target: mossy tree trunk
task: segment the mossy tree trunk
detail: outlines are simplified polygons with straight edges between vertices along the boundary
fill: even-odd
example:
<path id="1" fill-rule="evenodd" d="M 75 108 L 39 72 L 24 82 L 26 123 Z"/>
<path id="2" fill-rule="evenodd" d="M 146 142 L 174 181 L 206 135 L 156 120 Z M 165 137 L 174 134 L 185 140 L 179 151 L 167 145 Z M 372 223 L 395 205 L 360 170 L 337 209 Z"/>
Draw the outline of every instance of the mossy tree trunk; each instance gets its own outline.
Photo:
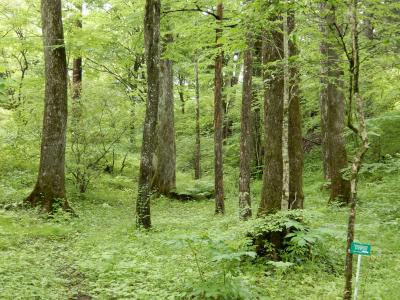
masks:
<path id="1" fill-rule="evenodd" d="M 46 213 L 51 212 L 59 205 L 65 209 L 70 209 L 66 198 L 65 183 L 65 155 L 66 139 L 67 117 L 67 69 L 66 54 L 64 42 L 63 26 L 60 0 L 41 0 L 41 14 L 44 45 L 45 77 L 45 99 L 39 171 L 37 182 L 32 192 L 24 201 L 32 207 L 41 206 L 41 211 Z"/>
<path id="2" fill-rule="evenodd" d="M 294 40 L 290 39 L 289 42 L 289 49 L 290 63 L 289 67 L 290 83 L 289 122 L 289 136 L 288 147 L 290 164 L 289 165 L 289 209 L 302 209 L 304 206 L 303 179 L 304 160 L 302 130 L 302 120 L 301 116 L 299 82 L 300 81 L 298 67 L 296 63 L 296 59 L 292 58 L 298 55 L 298 50 Z M 295 28 L 295 16 L 293 11 L 290 11 L 288 18 L 288 24 L 289 36 Z"/>
<path id="3" fill-rule="evenodd" d="M 277 31 L 265 32 L 263 38 L 263 48 L 262 52 L 264 71 L 263 77 L 264 81 L 264 97 L 265 141 L 265 149 L 263 179 L 263 185 L 260 205 L 258 211 L 259 216 L 275 212 L 281 209 L 283 182 L 282 141 L 283 115 L 283 85 L 284 85 L 282 64 L 277 63 L 283 56 L 283 39 L 282 30 L 275 30 Z"/>
<path id="4" fill-rule="evenodd" d="M 222 97 L 223 79 L 223 75 L 222 73 L 224 57 L 222 48 L 220 43 L 220 39 L 222 35 L 221 23 L 223 19 L 223 6 L 222 2 L 218 2 L 217 9 L 218 27 L 216 31 L 216 38 L 217 50 L 218 52 L 215 59 L 214 106 L 214 148 L 215 192 L 215 214 L 224 214 L 225 210 L 224 201 L 223 166 L 223 101 Z"/>
<path id="5" fill-rule="evenodd" d="M 144 29 L 145 51 L 147 71 L 147 96 L 146 109 L 143 132 L 141 155 L 138 186 L 138 195 L 136 203 L 136 222 L 138 227 L 151 228 L 150 200 L 152 189 L 152 181 L 155 171 L 154 163 L 157 137 L 157 124 L 159 97 L 160 81 L 160 8 L 161 5 L 159 0 L 146 0 L 144 23 Z"/>
<path id="6" fill-rule="evenodd" d="M 173 64 L 172 60 L 166 58 L 160 60 L 160 99 L 158 111 L 158 134 L 157 157 L 157 168 L 153 182 L 154 186 L 158 193 L 168 196 L 171 191 L 176 188 L 176 150 L 175 135 L 174 116 L 173 81 Z M 166 45 L 172 42 L 172 35 L 168 34 L 165 38 Z"/>
<path id="7" fill-rule="evenodd" d="M 286 211 L 289 207 L 289 177 L 290 165 L 288 143 L 289 145 L 289 102 L 290 94 L 289 61 L 289 39 L 288 16 L 288 11 L 286 7 L 285 7 L 282 18 L 283 20 L 283 75 L 284 79 L 283 94 L 283 114 L 282 137 L 282 164 L 283 162 L 282 194 L 281 209 Z M 288 2 L 285 0 L 284 3 L 287 7 Z"/>

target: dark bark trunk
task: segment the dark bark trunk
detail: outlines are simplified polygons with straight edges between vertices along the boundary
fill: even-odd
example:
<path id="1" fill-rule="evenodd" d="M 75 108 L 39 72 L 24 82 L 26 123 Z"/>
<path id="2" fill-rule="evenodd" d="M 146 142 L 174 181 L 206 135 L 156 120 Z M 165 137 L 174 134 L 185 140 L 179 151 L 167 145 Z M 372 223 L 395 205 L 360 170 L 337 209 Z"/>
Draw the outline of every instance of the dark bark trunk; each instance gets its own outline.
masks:
<path id="1" fill-rule="evenodd" d="M 265 150 L 263 180 L 263 185 L 260 205 L 258 211 L 259 216 L 275 212 L 281 209 L 281 205 L 283 184 L 282 138 L 283 116 L 283 88 L 284 84 L 283 75 L 283 69 L 281 64 L 267 65 L 276 62 L 283 57 L 283 38 L 282 31 L 272 31 L 268 37 L 264 34 L 263 41 L 263 65 L 267 68 L 263 76 L 265 88 L 264 95 L 265 125 Z"/>
<path id="2" fill-rule="evenodd" d="M 178 83 L 179 85 L 178 92 L 181 103 L 181 111 L 183 115 L 185 112 L 185 97 L 184 93 L 185 87 L 185 78 L 180 74 L 178 74 Z"/>
<path id="3" fill-rule="evenodd" d="M 160 62 L 160 69 L 161 73 L 160 80 L 160 99 L 158 111 L 158 151 L 157 168 L 153 183 L 159 194 L 168 196 L 171 191 L 176 188 L 176 148 L 175 137 L 174 114 L 173 87 L 173 62 L 168 59 L 162 59 Z M 165 39 L 167 44 L 168 43 L 172 42 L 172 35 L 168 34 Z"/>
<path id="4" fill-rule="evenodd" d="M 82 57 L 77 57 L 73 59 L 73 74 L 72 78 L 73 82 L 73 89 L 72 98 L 75 100 L 79 99 L 81 95 L 82 85 Z M 82 21 L 81 17 L 82 13 L 82 4 L 78 4 L 77 7 L 80 13 L 79 19 L 76 21 L 76 25 L 75 25 L 78 29 L 82 29 Z"/>
<path id="5" fill-rule="evenodd" d="M 242 97 L 241 120 L 240 158 L 240 166 L 239 189 L 239 218 L 242 220 L 246 220 L 251 217 L 252 214 L 251 207 L 250 182 L 251 168 L 250 162 L 251 158 L 251 114 L 252 92 L 252 67 L 253 63 L 252 46 L 252 39 L 250 34 L 248 34 L 248 47 L 244 52 L 244 60 L 243 83 Z"/>
<path id="6" fill-rule="evenodd" d="M 36 185 L 29 197 L 24 201 L 32 207 L 39 206 L 41 207 L 42 212 L 51 212 L 56 209 L 58 205 L 67 210 L 70 208 L 66 199 L 65 184 L 65 158 L 67 115 L 67 68 L 62 19 L 61 6 L 61 0 L 41 0 L 41 13 L 44 44 L 45 76 L 45 99 L 43 123 L 39 173 Z"/>
<path id="7" fill-rule="evenodd" d="M 302 125 L 300 104 L 299 87 L 299 72 L 295 61 L 292 60 L 289 68 L 290 76 L 290 92 L 289 115 L 289 139 L 288 143 L 289 155 L 289 204 L 289 209 L 303 209 L 304 205 L 303 180 L 304 155 L 303 150 Z M 291 12 L 288 17 L 288 24 L 289 34 L 295 29 L 295 17 L 293 12 Z M 289 40 L 289 56 L 292 57 L 298 55 L 298 50 L 296 44 L 291 40 Z"/>
<path id="8" fill-rule="evenodd" d="M 195 70 L 195 81 L 196 113 L 196 137 L 195 148 L 194 163 L 195 175 L 195 179 L 200 179 L 201 175 L 201 151 L 200 130 L 200 93 L 199 78 L 198 61 L 196 61 Z"/>
<path id="9" fill-rule="evenodd" d="M 136 222 L 138 227 L 151 228 L 150 200 L 152 189 L 152 181 L 155 171 L 155 167 L 153 161 L 155 158 L 155 152 L 157 137 L 157 131 L 156 133 L 158 110 L 160 82 L 159 80 L 160 68 L 160 1 L 158 0 L 146 0 L 144 23 L 144 28 L 145 50 L 147 70 L 147 98 L 145 118 L 144 122 L 142 146 L 138 186 L 138 195 L 136 205 Z"/>
<path id="10" fill-rule="evenodd" d="M 214 150 L 215 158 L 214 156 L 215 176 L 215 192 L 216 196 L 215 201 L 215 214 L 224 214 L 225 211 L 224 202 L 223 168 L 223 112 L 222 93 L 223 79 L 222 75 L 223 61 L 223 53 L 219 39 L 222 37 L 222 31 L 221 24 L 223 17 L 223 4 L 219 3 L 217 7 L 217 13 L 219 26 L 216 31 L 216 40 L 218 53 L 215 59 L 215 79 L 214 102 Z"/>
<path id="11" fill-rule="evenodd" d="M 257 92 L 263 89 L 261 83 L 260 85 L 257 81 L 252 83 L 253 87 L 252 96 L 251 126 L 251 140 L 252 158 L 253 172 L 257 178 L 261 178 L 263 171 L 263 164 L 264 146 L 262 140 L 262 121 L 260 103 L 260 97 L 263 97 Z M 255 54 L 253 58 L 253 76 L 259 78 L 260 83 L 262 79 L 262 39 L 259 38 L 254 40 L 254 50 Z"/>
<path id="12" fill-rule="evenodd" d="M 341 170 L 347 167 L 347 156 L 343 134 L 344 134 L 345 118 L 345 103 L 343 89 L 343 72 L 340 66 L 340 58 L 334 46 L 331 41 L 333 37 L 330 29 L 336 21 L 334 8 L 323 2 L 321 6 L 322 11 L 326 11 L 326 25 L 322 26 L 324 38 L 321 44 L 321 52 L 323 56 L 322 69 L 321 113 L 322 142 L 323 147 L 325 171 L 331 183 L 330 188 L 330 202 L 337 200 L 344 204 L 349 203 L 350 191 L 350 182 L 342 177 Z"/>

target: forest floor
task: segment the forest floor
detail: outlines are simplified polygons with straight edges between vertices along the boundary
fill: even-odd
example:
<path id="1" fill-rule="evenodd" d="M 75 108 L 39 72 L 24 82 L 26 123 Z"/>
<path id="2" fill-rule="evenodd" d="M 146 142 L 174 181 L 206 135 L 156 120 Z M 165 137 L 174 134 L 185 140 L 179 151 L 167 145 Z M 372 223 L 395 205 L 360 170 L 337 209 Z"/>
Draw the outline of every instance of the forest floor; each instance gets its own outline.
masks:
<path id="1" fill-rule="evenodd" d="M 188 299 L 188 291 L 208 291 L 210 295 L 225 293 L 227 299 L 235 299 L 228 294 L 235 291 L 245 299 L 341 299 L 343 287 L 343 267 L 348 209 L 326 205 L 327 193 L 321 190 L 322 181 L 317 170 L 308 170 L 305 179 L 306 210 L 313 228 L 319 231 L 323 237 L 321 248 L 325 255 L 322 261 L 317 259 L 292 265 L 278 265 L 275 269 L 261 263 L 249 263 L 242 265 L 240 271 L 232 271 L 233 276 L 224 276 L 225 265 L 220 260 L 210 259 L 208 249 L 213 249 L 223 256 L 227 245 L 234 247 L 242 242 L 252 222 L 238 222 L 236 188 L 234 183 L 227 183 L 227 214 L 221 217 L 213 215 L 214 201 L 182 202 L 162 198 L 154 200 L 152 208 L 153 229 L 147 232 L 135 230 L 134 205 L 135 190 L 130 179 L 122 176 L 102 175 L 96 182 L 84 199 L 69 197 L 79 217 L 74 219 L 62 213 L 49 220 L 38 215 L 35 211 L 0 211 L 0 299 L 77 299 L 77 295 L 90 295 L 95 299 Z M 398 184 L 399 178 L 398 174 L 362 179 L 360 186 L 360 200 L 358 208 L 356 234 L 357 241 L 372 243 L 372 256 L 362 259 L 360 299 L 399 299 L 400 293 L 399 277 L 400 271 L 400 216 Z M 261 182 L 254 182 L 253 187 L 253 202 L 257 202 Z M 9 201 L 3 192 L 0 196 L 0 203 Z M 25 186 L 18 197 L 30 190 Z M 178 180 L 185 180 L 184 175 L 179 173 Z"/>
<path id="2" fill-rule="evenodd" d="M 253 228 L 255 221 L 242 222 L 238 221 L 237 173 L 236 162 L 227 160 L 225 179 L 226 199 L 226 216 L 215 216 L 213 200 L 182 202 L 164 198 L 154 199 L 152 203 L 152 216 L 153 228 L 149 231 L 139 231 L 135 229 L 134 207 L 137 183 L 133 180 L 138 163 L 138 155 L 132 158 L 132 162 L 122 175 L 101 174 L 94 179 L 84 198 L 78 197 L 72 184 L 68 180 L 68 197 L 79 217 L 71 217 L 60 212 L 49 219 L 32 210 L 0 210 L 0 299 L 90 299 L 83 296 L 88 294 L 94 299 L 206 299 L 197 295 L 206 295 L 211 299 L 341 299 L 344 282 L 343 276 L 348 209 L 327 204 L 328 194 L 323 187 L 320 156 L 317 149 L 306 157 L 304 182 L 306 199 L 304 212 L 312 230 L 320 235 L 320 241 L 313 250 L 315 255 L 308 259 L 300 256 L 295 264 L 248 260 L 239 261 L 235 251 L 243 251 L 247 232 Z M 372 244 L 372 255 L 362 259 L 360 299 L 400 299 L 399 275 L 400 271 L 400 194 L 398 188 L 400 176 L 400 158 L 394 158 L 386 163 L 369 163 L 372 172 L 361 175 L 357 216 L 356 241 Z M 7 111 L 0 111 L 0 139 L 6 141 L 0 150 L 0 204 L 10 204 L 18 202 L 28 195 L 33 186 L 37 170 L 38 138 L 35 131 L 29 141 L 10 130 L 3 121 L 9 118 Z M 178 190 L 196 189 L 199 185 L 208 189 L 213 183 L 212 177 L 206 176 L 196 184 L 189 173 L 177 172 Z M 185 168 L 191 154 L 189 148 L 185 158 L 184 151 L 190 137 L 181 134 L 178 144 L 181 171 Z M 260 196 L 262 180 L 254 180 L 252 187 L 253 206 L 256 211 Z M 203 158 L 203 170 L 212 169 L 212 161 L 205 152 Z M 387 140 L 399 146 L 398 133 L 387 134 Z M 212 149 L 212 138 L 203 140 L 204 149 Z"/>

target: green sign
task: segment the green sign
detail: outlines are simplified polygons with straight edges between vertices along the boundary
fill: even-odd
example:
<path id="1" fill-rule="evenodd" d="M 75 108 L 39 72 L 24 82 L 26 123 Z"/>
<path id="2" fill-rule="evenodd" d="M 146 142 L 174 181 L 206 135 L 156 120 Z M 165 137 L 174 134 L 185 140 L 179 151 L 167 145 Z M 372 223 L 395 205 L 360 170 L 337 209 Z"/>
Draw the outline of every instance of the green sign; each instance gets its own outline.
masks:
<path id="1" fill-rule="evenodd" d="M 350 248 L 350 253 L 353 254 L 365 255 L 370 256 L 371 254 L 371 245 L 369 244 L 364 244 L 360 243 L 352 242 Z"/>

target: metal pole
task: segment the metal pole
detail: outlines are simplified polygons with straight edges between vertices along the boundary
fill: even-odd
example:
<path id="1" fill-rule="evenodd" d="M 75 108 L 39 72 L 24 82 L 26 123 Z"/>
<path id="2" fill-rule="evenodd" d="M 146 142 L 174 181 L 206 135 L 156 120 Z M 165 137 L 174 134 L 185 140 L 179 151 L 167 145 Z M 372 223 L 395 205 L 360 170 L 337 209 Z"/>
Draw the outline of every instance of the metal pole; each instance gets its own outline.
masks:
<path id="1" fill-rule="evenodd" d="M 356 278 L 355 285 L 354 296 L 354 300 L 358 299 L 357 298 L 358 288 L 359 279 L 360 275 L 361 262 L 361 259 L 362 255 L 358 255 L 357 264 Z"/>

